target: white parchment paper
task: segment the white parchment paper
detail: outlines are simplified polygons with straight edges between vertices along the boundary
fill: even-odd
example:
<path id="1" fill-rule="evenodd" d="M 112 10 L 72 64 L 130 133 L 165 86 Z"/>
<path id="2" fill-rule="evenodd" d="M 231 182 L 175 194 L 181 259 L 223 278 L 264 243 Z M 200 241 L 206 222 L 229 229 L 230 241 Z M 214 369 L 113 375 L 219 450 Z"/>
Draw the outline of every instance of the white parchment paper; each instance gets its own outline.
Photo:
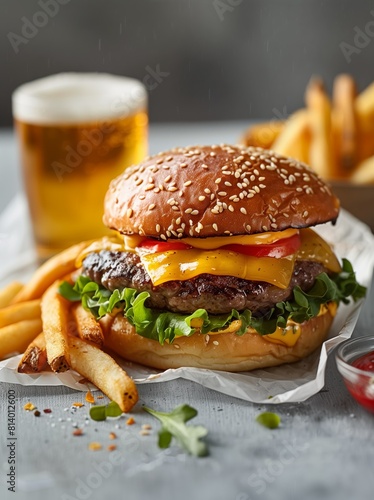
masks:
<path id="1" fill-rule="evenodd" d="M 328 339 L 322 346 L 320 351 L 297 363 L 250 372 L 232 373 L 190 368 L 170 369 L 162 372 L 124 361 L 123 366 L 138 384 L 168 381 L 178 378 L 183 378 L 193 381 L 211 389 L 252 402 L 272 404 L 303 401 L 315 394 L 325 385 L 325 369 L 328 355 L 335 346 L 351 336 L 358 318 L 361 303 L 340 306 Z M 32 243 L 25 199 L 20 194 L 11 204 L 0 218 L 0 285 L 4 285 L 12 279 L 27 279 L 36 267 L 36 258 Z M 330 224 L 323 225 L 316 228 L 321 235 L 333 245 L 338 256 L 348 258 L 354 266 L 359 282 L 366 286 L 370 286 L 374 262 L 374 238 L 369 228 L 352 216 L 343 210 L 335 227 Z M 0 363 L 0 381 L 25 385 L 63 385 L 78 390 L 87 391 L 87 386 L 79 383 L 81 376 L 73 371 L 57 374 L 46 372 L 36 375 L 18 374 L 17 369 L 20 356 L 15 356 Z"/>

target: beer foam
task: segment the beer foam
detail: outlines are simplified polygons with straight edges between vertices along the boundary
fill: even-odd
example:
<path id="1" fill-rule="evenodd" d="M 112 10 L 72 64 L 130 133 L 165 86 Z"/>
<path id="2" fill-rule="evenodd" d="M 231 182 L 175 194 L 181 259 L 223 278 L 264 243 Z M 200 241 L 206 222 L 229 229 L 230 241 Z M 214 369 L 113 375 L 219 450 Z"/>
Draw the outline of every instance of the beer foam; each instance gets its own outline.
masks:
<path id="1" fill-rule="evenodd" d="M 61 73 L 36 80 L 22 85 L 15 90 L 12 95 L 13 116 L 20 121 L 33 124 L 57 124 L 86 123 L 97 121 L 117 119 L 131 115 L 141 110 L 145 110 L 147 106 L 147 93 L 145 87 L 140 81 L 126 77 L 102 73 Z"/>

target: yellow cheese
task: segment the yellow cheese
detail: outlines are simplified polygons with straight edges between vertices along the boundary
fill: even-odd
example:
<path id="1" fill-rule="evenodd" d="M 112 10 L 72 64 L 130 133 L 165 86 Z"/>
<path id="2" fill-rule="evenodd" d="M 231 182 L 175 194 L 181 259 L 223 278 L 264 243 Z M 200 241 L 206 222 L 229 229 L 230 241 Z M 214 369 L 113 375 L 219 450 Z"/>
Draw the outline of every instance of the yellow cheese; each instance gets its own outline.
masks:
<path id="1" fill-rule="evenodd" d="M 299 324 L 289 322 L 285 328 L 278 327 L 274 333 L 262 336 L 263 339 L 276 344 L 291 347 L 295 345 L 301 334 L 301 328 Z"/>
<path id="2" fill-rule="evenodd" d="M 258 258 L 226 250 L 216 250 L 204 251 L 195 249 L 171 251 L 140 255 L 141 260 L 155 287 L 165 282 L 176 280 L 187 280 L 204 273 L 215 275 L 231 276 L 248 280 L 265 281 L 281 288 L 287 288 L 291 278 L 294 265 L 295 255 L 277 259 L 268 257 Z"/>

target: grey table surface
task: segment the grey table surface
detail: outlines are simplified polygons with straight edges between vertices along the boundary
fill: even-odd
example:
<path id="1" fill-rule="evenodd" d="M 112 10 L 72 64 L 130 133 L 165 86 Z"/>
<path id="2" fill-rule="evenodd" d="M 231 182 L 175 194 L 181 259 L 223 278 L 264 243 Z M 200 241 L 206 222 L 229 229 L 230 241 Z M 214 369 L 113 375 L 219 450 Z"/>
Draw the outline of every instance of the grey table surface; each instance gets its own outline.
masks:
<path id="1" fill-rule="evenodd" d="M 72 499 L 120 498 L 137 499 L 155 498 L 170 499 L 210 498 L 226 500 L 275 499 L 372 499 L 374 490 L 374 417 L 360 408 L 349 396 L 335 366 L 334 356 L 330 356 L 326 373 L 326 384 L 322 391 L 303 403 L 272 406 L 253 404 L 229 397 L 184 380 L 139 386 L 140 401 L 133 414 L 136 423 L 128 427 L 125 418 L 97 423 L 87 420 L 88 405 L 73 411 L 70 406 L 76 401 L 84 401 L 84 394 L 62 387 L 27 387 L 5 384 L 0 385 L 1 456 L 0 499 L 17 497 L 31 500 L 43 498 Z M 208 440 L 210 456 L 198 459 L 188 456 L 176 447 L 161 452 L 157 446 L 157 423 L 140 409 L 143 403 L 165 412 L 182 403 L 188 403 L 199 410 L 196 422 L 209 428 Z M 155 152 L 171 146 L 199 143 L 235 142 L 246 123 L 217 123 L 213 124 L 177 124 L 153 125 L 150 129 L 150 151 Z M 0 132 L 0 211 L 21 187 L 15 143 L 11 130 Z M 10 450 L 7 446 L 7 403 L 9 392 L 14 390 L 16 398 L 16 494 L 7 490 L 8 457 Z M 374 317 L 372 291 L 362 310 L 354 335 L 371 334 Z M 255 422 L 256 415 L 267 409 L 275 411 L 282 417 L 282 425 L 273 432 Z M 29 400 L 40 409 L 50 408 L 53 412 L 36 417 L 22 408 Z M 97 441 L 103 444 L 103 450 L 95 452 L 88 450 L 88 442 Z M 150 423 L 152 428 L 148 436 L 139 435 L 143 423 Z M 84 434 L 78 438 L 72 434 L 76 425 L 83 428 Z M 106 446 L 114 442 L 117 446 L 116 452 L 108 452 Z M 108 440 L 111 430 L 118 434 L 115 441 Z"/>

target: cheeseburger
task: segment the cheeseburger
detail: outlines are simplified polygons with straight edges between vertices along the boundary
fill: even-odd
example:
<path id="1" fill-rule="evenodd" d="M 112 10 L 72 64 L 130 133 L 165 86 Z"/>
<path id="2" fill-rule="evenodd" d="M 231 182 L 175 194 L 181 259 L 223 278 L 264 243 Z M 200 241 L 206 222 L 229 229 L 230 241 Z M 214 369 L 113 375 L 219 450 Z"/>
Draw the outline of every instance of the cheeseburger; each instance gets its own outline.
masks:
<path id="1" fill-rule="evenodd" d="M 325 183 L 306 165 L 264 149 L 223 145 L 179 148 L 147 158 L 143 163 L 129 168 L 111 183 L 105 201 L 104 223 L 116 232 L 113 237 L 94 242 L 78 259 L 79 275 L 73 284 L 61 286 L 61 294 L 72 300 L 78 300 L 100 320 L 104 330 L 106 346 L 129 360 L 160 369 L 188 366 L 231 371 L 246 371 L 300 360 L 320 346 L 327 336 L 339 303 L 361 298 L 366 290 L 356 282 L 351 265 L 345 259 L 341 264 L 330 247 L 311 227 L 323 223 L 336 221 L 339 211 L 339 202 Z"/>

